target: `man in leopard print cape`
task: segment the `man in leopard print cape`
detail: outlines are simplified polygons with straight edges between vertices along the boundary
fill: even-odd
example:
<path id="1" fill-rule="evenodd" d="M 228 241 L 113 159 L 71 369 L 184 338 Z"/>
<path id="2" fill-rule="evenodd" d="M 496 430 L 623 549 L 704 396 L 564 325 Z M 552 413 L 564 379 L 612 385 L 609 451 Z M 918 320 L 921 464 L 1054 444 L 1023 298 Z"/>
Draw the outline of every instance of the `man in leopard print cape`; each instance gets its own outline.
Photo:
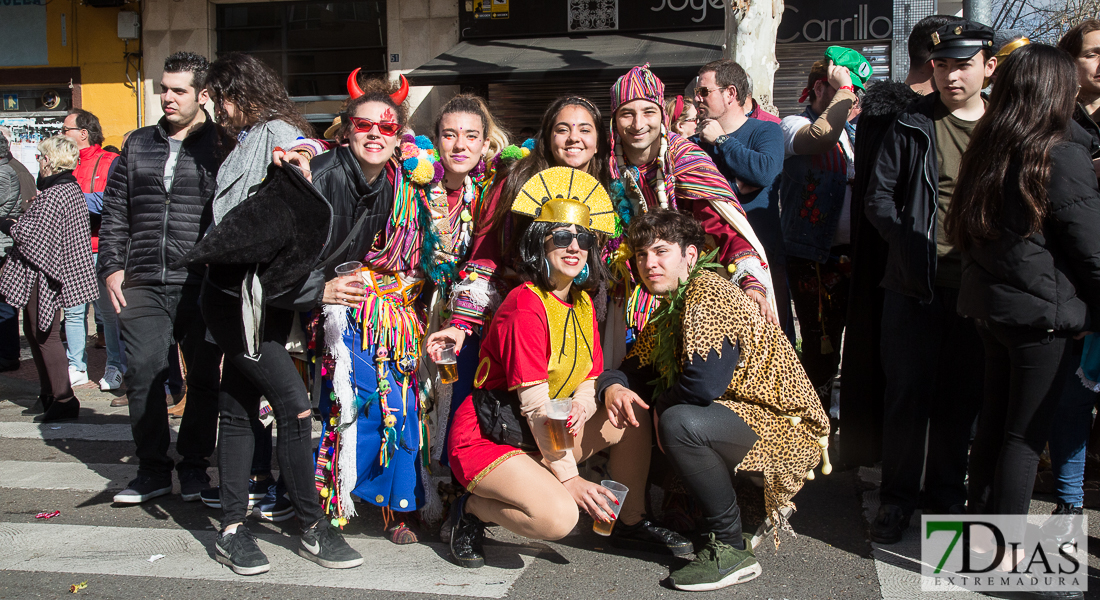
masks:
<path id="1" fill-rule="evenodd" d="M 778 529 L 792 530 L 785 517 L 795 508 L 792 499 L 822 460 L 824 474 L 831 472 L 827 452 L 829 420 L 793 349 L 781 329 L 762 318 L 755 303 L 731 282 L 705 267 L 703 228 L 690 216 L 668 209 L 635 216 L 628 235 L 639 277 L 650 292 L 662 298 L 662 305 L 651 317 L 620 368 L 603 372 L 596 387 L 616 426 L 634 425 L 634 411 L 653 409 L 658 443 L 703 511 L 711 541 L 697 554 L 694 562 L 670 574 L 673 586 L 688 591 L 711 590 L 750 580 L 761 573 L 752 548 L 753 536 L 742 533 L 739 510 L 730 472 L 753 472 L 764 479 L 766 511 L 774 528 L 773 538 L 778 546 Z"/>

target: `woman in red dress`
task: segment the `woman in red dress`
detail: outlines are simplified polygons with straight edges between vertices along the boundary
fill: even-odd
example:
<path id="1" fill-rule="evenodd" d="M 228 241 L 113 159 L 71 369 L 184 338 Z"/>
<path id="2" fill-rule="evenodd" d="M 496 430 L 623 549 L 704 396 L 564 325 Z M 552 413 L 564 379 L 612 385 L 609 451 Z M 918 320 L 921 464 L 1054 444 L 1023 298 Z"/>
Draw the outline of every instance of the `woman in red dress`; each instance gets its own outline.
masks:
<path id="1" fill-rule="evenodd" d="M 536 219 L 520 239 L 517 267 L 525 283 L 512 291 L 497 310 L 481 348 L 473 392 L 459 406 L 452 426 L 449 448 L 451 469 L 468 491 L 451 508 L 451 551 L 458 565 L 474 568 L 485 564 L 481 546 L 484 522 L 496 523 L 517 534 L 534 539 L 555 540 L 566 536 L 578 522 L 578 507 L 597 520 L 609 521 L 615 499 L 609 490 L 579 476 L 577 465 L 601 450 L 611 447 L 608 467 L 611 477 L 635 491 L 626 496 L 610 540 L 613 545 L 680 555 L 692 552 L 691 542 L 650 522 L 644 515 L 644 491 L 649 464 L 652 430 L 648 415 L 639 415 L 637 426 L 614 427 L 595 401 L 594 381 L 604 366 L 592 302 L 586 290 L 597 287 L 605 269 L 596 251 L 596 230 L 607 234 L 614 229 L 613 211 L 607 193 L 594 177 L 568 167 L 555 167 L 538 173 L 522 187 L 511 209 Z M 572 450 L 552 451 L 546 411 L 549 400 L 572 397 L 572 406 L 566 426 L 574 438 Z M 508 430 L 524 432 L 508 438 Z"/>

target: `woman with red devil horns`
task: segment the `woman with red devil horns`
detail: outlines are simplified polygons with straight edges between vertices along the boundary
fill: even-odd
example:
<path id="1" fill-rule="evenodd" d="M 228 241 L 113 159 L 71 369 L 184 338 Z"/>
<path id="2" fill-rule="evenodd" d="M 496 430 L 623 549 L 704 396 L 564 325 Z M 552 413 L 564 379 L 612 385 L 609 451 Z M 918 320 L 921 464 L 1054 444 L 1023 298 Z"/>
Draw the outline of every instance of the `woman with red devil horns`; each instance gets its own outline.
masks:
<path id="1" fill-rule="evenodd" d="M 477 119 L 476 135 L 461 124 L 462 141 L 453 143 L 449 138 L 443 143 L 444 160 L 438 159 L 432 142 L 425 136 L 400 135 L 406 126 L 408 82 L 402 76 L 399 90 L 383 80 L 357 81 L 358 70 L 348 77 L 349 100 L 335 137 L 341 144 L 315 157 L 308 166 L 309 143 L 290 149 L 285 159 L 310 169 L 313 184 L 333 206 L 334 219 L 326 256 L 312 277 L 323 282 L 323 326 L 319 327 L 316 392 L 324 426 L 315 477 L 328 514 L 339 524 L 355 514 L 352 495 L 383 508 L 389 535 L 396 544 L 418 541 L 402 515 L 419 509 L 424 520 L 437 522 L 443 509 L 424 466 L 431 454 L 432 431 L 425 416 L 431 400 L 425 385 L 427 371 L 421 360 L 423 335 L 428 324 L 421 306 L 433 297 L 446 298 L 469 244 L 471 216 L 481 195 L 483 177 L 470 174 L 489 150 L 483 140 L 489 137 L 487 122 Z M 362 269 L 349 276 L 335 277 L 335 266 L 352 260 L 362 264 Z M 463 173 L 447 173 L 450 163 L 462 164 Z"/>

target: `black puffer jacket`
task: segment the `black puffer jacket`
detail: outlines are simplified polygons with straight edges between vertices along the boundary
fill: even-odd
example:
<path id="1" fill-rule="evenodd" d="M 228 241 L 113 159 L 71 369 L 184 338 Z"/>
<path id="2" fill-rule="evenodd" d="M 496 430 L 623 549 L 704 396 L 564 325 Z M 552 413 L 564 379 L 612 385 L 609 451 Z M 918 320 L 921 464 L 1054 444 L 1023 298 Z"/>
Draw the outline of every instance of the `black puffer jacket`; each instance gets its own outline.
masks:
<path id="1" fill-rule="evenodd" d="M 1050 331 L 1076 332 L 1095 328 L 1100 318 L 1100 194 L 1090 159 L 1090 135 L 1075 123 L 1071 123 L 1065 140 L 1051 151 L 1051 176 L 1047 189 L 1050 207 L 1042 232 L 1025 237 L 1026 223 L 1023 200 L 1015 181 L 1018 165 L 1010 165 L 1008 172 L 1014 177 L 1005 185 L 999 238 L 962 252 L 962 278 L 958 307 L 960 315 L 1010 326 L 1021 326 Z"/>
<path id="2" fill-rule="evenodd" d="M 164 185 L 164 168 L 170 152 L 169 138 L 163 117 L 157 125 L 141 128 L 132 133 L 118 159 L 104 194 L 103 222 L 100 231 L 98 273 L 103 278 L 117 271 L 125 270 L 125 286 L 201 284 L 202 273 L 185 268 L 174 269 L 170 267 L 196 244 L 212 221 L 210 204 L 216 190 L 216 177 L 221 161 L 232 147 L 222 131 L 207 115 L 206 122 L 184 138 L 178 158 L 170 192 Z"/>

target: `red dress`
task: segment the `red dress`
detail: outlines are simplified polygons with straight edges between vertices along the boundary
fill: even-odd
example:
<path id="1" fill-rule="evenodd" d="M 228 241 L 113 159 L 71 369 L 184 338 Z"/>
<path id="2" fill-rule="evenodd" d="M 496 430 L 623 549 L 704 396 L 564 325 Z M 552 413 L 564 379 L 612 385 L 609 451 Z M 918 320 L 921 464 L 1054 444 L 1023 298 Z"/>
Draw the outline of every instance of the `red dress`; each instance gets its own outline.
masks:
<path id="1" fill-rule="evenodd" d="M 524 284 L 510 292 L 494 316 L 488 334 L 481 346 L 475 384 L 478 389 L 513 390 L 549 381 L 551 397 L 570 396 L 578 383 L 598 376 L 603 369 L 603 359 L 594 311 L 587 293 L 575 291 L 572 304 L 563 302 L 551 294 L 539 291 L 530 284 Z M 526 452 L 515 447 L 496 443 L 483 435 L 477 420 L 471 394 L 462 403 L 454 416 L 448 450 L 451 468 L 457 480 L 470 491 L 482 478 L 507 459 Z M 572 360 L 566 364 L 551 359 L 560 356 L 563 344 Z M 577 325 L 582 318 L 589 326 Z M 587 368 L 571 369 L 575 364 Z"/>

